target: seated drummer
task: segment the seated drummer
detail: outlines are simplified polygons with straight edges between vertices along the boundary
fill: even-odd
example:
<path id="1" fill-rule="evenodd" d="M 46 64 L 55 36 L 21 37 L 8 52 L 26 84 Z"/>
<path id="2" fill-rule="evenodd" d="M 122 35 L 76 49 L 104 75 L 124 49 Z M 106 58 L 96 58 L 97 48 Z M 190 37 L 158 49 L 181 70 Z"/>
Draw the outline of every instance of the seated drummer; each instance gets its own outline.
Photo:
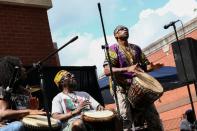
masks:
<path id="1" fill-rule="evenodd" d="M 75 91 L 77 86 L 77 82 L 75 78 L 74 79 L 74 75 L 69 72 L 65 70 L 60 70 L 56 75 L 54 79 L 55 84 L 63 91 L 61 92 L 54 97 L 52 103 L 52 117 L 61 121 L 62 123 L 63 121 L 63 130 L 66 131 L 82 131 L 86 130 L 86 128 L 82 120 L 81 119 L 81 112 L 92 109 L 97 110 L 102 110 L 104 109 L 95 99 L 91 97 L 88 93 L 80 91 Z"/>
<path id="2" fill-rule="evenodd" d="M 25 116 L 31 114 L 33 114 L 42 115 L 46 113 L 41 110 L 34 110 L 28 109 L 29 96 L 30 94 L 24 87 L 22 83 L 26 77 L 25 73 L 25 69 L 23 68 L 21 60 L 17 57 L 9 56 L 4 57 L 0 58 L 0 108 L 0 131 L 20 131 L 24 130 L 24 127 L 22 122 L 20 122 L 20 119 Z M 14 79 L 12 78 L 15 77 L 16 82 L 10 82 Z M 18 67 L 16 72 L 16 67 Z"/>

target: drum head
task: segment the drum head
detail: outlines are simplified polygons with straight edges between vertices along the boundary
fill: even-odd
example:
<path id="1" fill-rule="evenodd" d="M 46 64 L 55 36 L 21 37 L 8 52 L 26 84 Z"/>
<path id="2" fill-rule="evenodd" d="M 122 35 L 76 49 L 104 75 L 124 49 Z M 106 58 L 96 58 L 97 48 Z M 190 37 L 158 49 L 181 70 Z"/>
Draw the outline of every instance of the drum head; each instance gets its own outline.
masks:
<path id="1" fill-rule="evenodd" d="M 22 121 L 23 123 L 28 126 L 40 127 L 42 128 L 49 127 L 48 125 L 48 121 L 46 116 L 38 115 L 29 115 L 25 117 L 22 119 Z M 59 126 L 58 124 L 58 120 L 51 118 L 50 117 L 51 122 L 51 126 L 53 127 L 57 127 Z"/>
<path id="2" fill-rule="evenodd" d="M 161 84 L 153 77 L 146 73 L 141 72 L 139 73 L 136 74 L 136 77 L 133 78 L 135 82 L 136 80 L 137 82 L 138 83 L 143 87 L 151 90 L 155 92 L 161 93 L 163 92 L 163 88 Z"/>
<path id="3" fill-rule="evenodd" d="M 84 114 L 82 116 L 84 121 L 90 122 L 94 122 L 95 120 L 95 122 L 102 121 L 109 121 L 115 117 L 114 113 L 112 111 L 106 110 L 102 110 L 104 111 L 90 111 L 84 112 Z"/>

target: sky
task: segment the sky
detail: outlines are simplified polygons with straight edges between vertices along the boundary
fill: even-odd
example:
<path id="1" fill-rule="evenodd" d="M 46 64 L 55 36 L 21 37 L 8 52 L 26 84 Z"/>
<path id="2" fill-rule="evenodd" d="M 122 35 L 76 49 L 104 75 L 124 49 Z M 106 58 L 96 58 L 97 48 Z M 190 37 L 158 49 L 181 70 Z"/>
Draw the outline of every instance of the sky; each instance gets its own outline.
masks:
<path id="1" fill-rule="evenodd" d="M 73 38 L 73 37 L 78 36 L 77 40 L 71 43 L 59 52 L 60 62 L 61 66 L 97 66 L 97 74 L 99 78 L 103 73 L 103 62 L 105 58 L 105 51 L 100 47 L 106 44 L 102 27 L 100 13 L 99 15 L 98 2 L 101 6 L 101 12 L 103 20 L 107 43 L 110 45 L 116 43 L 116 41 L 113 35 L 113 31 L 117 25 L 123 25 L 128 27 L 130 35 L 129 40 L 130 43 L 134 43 L 138 45 L 143 49 L 155 41 L 161 38 L 167 34 L 174 31 L 172 27 L 165 30 L 163 27 L 166 24 L 170 23 L 172 21 L 181 20 L 183 24 L 191 20 L 197 16 L 197 0 L 52 0 L 53 7 L 47 11 L 51 33 L 53 42 L 56 42 L 59 48 Z M 178 21 L 176 25 L 177 29 L 182 24 Z"/>

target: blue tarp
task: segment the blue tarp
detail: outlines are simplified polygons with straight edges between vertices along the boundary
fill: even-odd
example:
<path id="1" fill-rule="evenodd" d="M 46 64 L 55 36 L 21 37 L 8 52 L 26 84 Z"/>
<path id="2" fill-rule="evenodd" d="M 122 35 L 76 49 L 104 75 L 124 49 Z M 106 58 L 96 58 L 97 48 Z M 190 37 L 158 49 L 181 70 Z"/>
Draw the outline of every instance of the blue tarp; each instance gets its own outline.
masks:
<path id="1" fill-rule="evenodd" d="M 101 89 L 107 87 L 109 85 L 109 81 L 107 80 L 109 80 L 107 76 L 106 76 L 102 77 L 102 78 L 98 80 L 99 86 Z"/>
<path id="2" fill-rule="evenodd" d="M 180 81 L 178 77 L 176 67 L 169 66 L 166 66 L 162 67 L 151 72 L 148 73 L 155 78 L 161 83 L 164 88 L 165 91 L 172 90 L 172 89 L 180 87 L 186 85 Z"/>
<path id="3" fill-rule="evenodd" d="M 177 73 L 176 67 L 168 66 L 164 66 L 151 72 L 148 73 L 155 78 L 161 83 L 164 88 L 165 91 L 171 90 L 172 89 L 177 88 L 184 85 L 184 84 L 180 82 L 178 78 Z M 108 85 L 108 77 L 103 77 L 103 78 L 99 80 L 99 85 L 101 89 L 107 87 Z"/>
<path id="4" fill-rule="evenodd" d="M 176 67 L 166 66 L 162 67 L 158 69 L 155 69 L 154 71 L 147 73 L 150 75 L 156 78 L 157 79 L 162 79 L 160 80 L 165 79 L 170 79 L 174 78 L 177 79 L 177 74 Z"/>

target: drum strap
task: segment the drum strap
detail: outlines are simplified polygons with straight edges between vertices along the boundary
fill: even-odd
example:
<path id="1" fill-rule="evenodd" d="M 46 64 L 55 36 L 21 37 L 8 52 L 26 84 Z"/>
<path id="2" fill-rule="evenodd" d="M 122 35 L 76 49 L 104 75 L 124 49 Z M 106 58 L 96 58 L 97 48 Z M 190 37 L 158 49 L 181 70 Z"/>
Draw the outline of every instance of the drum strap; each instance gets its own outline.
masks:
<path id="1" fill-rule="evenodd" d="M 129 65 L 133 65 L 134 61 L 134 54 L 133 56 L 132 50 L 129 44 L 128 47 L 129 50 L 126 49 L 126 47 L 120 45 L 120 51 L 121 49 L 124 53 L 126 57 L 127 61 Z"/>

